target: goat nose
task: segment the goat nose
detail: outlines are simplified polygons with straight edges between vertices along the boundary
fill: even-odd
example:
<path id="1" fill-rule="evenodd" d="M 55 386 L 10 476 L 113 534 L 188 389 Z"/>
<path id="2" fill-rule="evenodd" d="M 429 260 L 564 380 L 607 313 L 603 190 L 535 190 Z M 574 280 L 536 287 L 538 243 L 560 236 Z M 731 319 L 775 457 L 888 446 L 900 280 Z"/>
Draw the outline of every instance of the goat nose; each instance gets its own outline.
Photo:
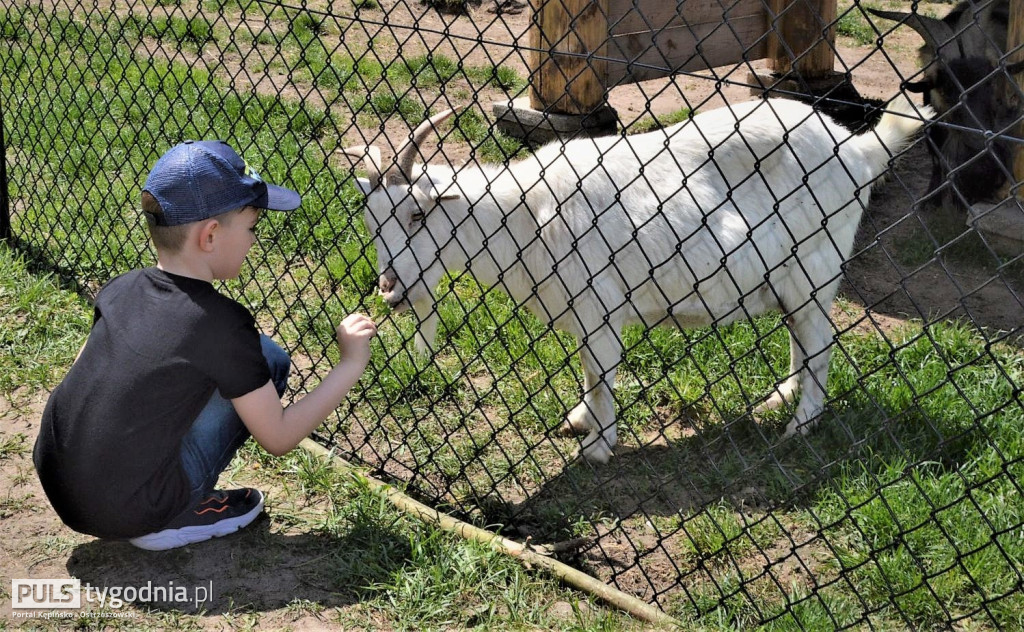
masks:
<path id="1" fill-rule="evenodd" d="M 378 277 L 378 287 L 383 294 L 387 294 L 393 290 L 396 284 L 396 276 L 392 269 L 388 269 Z"/>

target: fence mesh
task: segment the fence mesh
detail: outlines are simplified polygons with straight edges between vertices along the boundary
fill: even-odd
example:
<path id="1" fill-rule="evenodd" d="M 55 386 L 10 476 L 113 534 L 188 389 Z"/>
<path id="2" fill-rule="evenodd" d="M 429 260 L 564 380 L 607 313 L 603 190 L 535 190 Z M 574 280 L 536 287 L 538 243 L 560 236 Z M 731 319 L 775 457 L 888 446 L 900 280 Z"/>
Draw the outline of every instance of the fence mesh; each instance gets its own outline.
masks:
<path id="1" fill-rule="evenodd" d="M 560 558 L 687 621 L 823 628 L 1022 627 L 1022 455 L 1022 212 L 1014 199 L 1022 98 L 1006 30 L 1012 3 L 913 4 L 924 15 L 951 16 L 940 23 L 870 15 L 861 3 L 706 2 L 702 22 L 687 3 L 360 0 L 293 5 L 253 0 L 178 0 L 157 3 L 0 0 L 3 146 L 12 244 L 89 295 L 115 275 L 155 262 L 137 206 L 146 171 L 169 146 L 188 138 L 226 138 L 263 176 L 302 193 L 302 209 L 261 219 L 260 239 L 239 279 L 223 284 L 294 357 L 289 399 L 313 388 L 337 360 L 333 326 L 349 311 L 367 311 L 382 323 L 370 368 L 351 396 L 315 437 L 444 511 L 534 544 L 555 544 Z M 916 89 L 940 114 L 897 158 L 870 194 L 832 149 L 857 143 L 831 133 L 821 160 L 794 139 L 817 119 L 807 115 L 740 176 L 722 139 L 704 128 L 680 147 L 677 123 L 748 99 L 767 77 L 774 95 L 804 101 L 865 135 L 900 88 Z M 463 194 L 482 182 L 477 167 L 492 175 L 478 206 L 505 204 L 509 224 L 535 200 L 556 202 L 528 241 L 517 242 L 505 220 L 485 230 L 470 210 L 439 229 L 444 203 L 421 216 L 366 217 L 353 165 L 338 149 L 366 144 L 383 148 L 385 172 L 418 123 L 450 107 L 460 113 L 425 136 L 414 157 Z M 596 73 L 619 124 L 603 142 L 570 145 L 560 177 L 508 167 L 540 155 L 553 174 L 559 157 L 502 133 L 492 112 L 544 88 L 532 54 L 563 51 L 547 82 L 570 84 Z M 603 304 L 587 279 L 630 278 L 639 271 L 670 286 L 681 269 L 704 313 L 682 328 L 632 325 L 608 335 L 606 329 L 640 304 L 629 288 L 621 303 Z M 794 343 L 797 364 L 790 366 L 789 328 L 813 311 L 831 352 L 823 415 L 810 433 L 783 436 L 794 405 L 764 412 L 757 407 L 824 356 L 807 338 Z M 431 354 L 416 352 L 417 314 L 389 310 L 378 289 L 381 269 L 413 258 L 421 269 L 454 248 L 471 264 L 441 275 L 433 296 L 415 308 L 439 322 Z M 579 457 L 582 437 L 563 435 L 559 426 L 586 395 L 590 415 L 609 406 L 600 385 L 614 368 L 617 444 L 607 465 Z M 738 244 L 715 243 L 707 237 L 749 190 L 760 194 L 761 224 L 730 228 Z M 771 284 L 790 265 L 815 284 L 801 301 L 762 315 L 757 303 L 783 302 Z M 793 248 L 778 264 L 736 258 L 784 235 Z M 676 234 L 666 216 L 684 198 L 697 212 L 694 234 Z M 629 250 L 637 236 L 657 232 L 676 258 Z M 801 190 L 811 202 L 802 225 L 790 225 L 780 211 Z M 580 360 L 609 344 L 625 351 L 587 376 Z M 549 319 L 598 324 L 579 337 L 548 325 Z M 842 222 L 864 206 L 855 242 L 843 245 Z M 586 97 L 567 89 L 559 114 L 589 108 Z M 731 187 L 726 198 L 704 195 L 714 171 Z M 837 74 L 802 72 L 822 50 Z M 635 214 L 632 235 L 610 222 L 621 207 Z M 596 14 L 604 26 L 595 49 L 582 47 Z M 541 239 L 559 231 L 576 237 L 563 252 Z M 654 205 L 629 207 L 636 190 L 660 192 Z M 675 300 L 666 293 L 662 315 L 644 314 L 644 324 L 664 324 Z M 743 288 L 751 262 L 763 266 L 764 284 Z M 573 17 L 559 30 L 539 18 L 553 11 Z M 551 300 L 552 282 L 569 289 L 570 301 Z M 396 205 L 410 204 L 407 188 L 391 187 Z M 771 178 L 771 155 L 793 172 Z M 846 207 L 821 201 L 849 188 Z M 732 304 L 711 303 L 725 286 Z M 477 283 L 487 269 L 499 282 Z M 795 47 L 799 34 L 817 47 Z M 800 11 L 813 19 L 792 27 Z M 781 67 L 790 82 L 773 83 Z"/>

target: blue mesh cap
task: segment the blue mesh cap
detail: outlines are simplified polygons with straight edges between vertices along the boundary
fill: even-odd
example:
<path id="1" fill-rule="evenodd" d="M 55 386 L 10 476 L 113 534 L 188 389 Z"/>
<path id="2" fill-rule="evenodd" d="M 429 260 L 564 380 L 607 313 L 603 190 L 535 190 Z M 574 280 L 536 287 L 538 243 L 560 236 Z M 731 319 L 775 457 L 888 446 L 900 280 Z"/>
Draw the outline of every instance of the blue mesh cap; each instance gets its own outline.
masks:
<path id="1" fill-rule="evenodd" d="M 267 183 L 224 141 L 186 141 L 173 147 L 160 157 L 150 172 L 143 188 L 155 198 L 162 208 L 163 216 L 157 216 L 157 224 L 168 226 L 200 221 L 222 213 L 247 206 L 280 211 L 291 211 L 301 204 L 300 196 L 294 191 Z"/>

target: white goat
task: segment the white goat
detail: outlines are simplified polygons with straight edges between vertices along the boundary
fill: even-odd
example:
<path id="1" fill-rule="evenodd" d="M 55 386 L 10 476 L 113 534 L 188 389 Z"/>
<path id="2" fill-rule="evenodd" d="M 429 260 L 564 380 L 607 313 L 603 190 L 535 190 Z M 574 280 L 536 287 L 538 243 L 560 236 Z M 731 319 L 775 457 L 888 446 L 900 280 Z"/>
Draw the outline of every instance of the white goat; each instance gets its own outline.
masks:
<path id="1" fill-rule="evenodd" d="M 433 291 L 446 271 L 466 271 L 482 284 L 500 287 L 540 318 L 578 337 L 584 376 L 584 400 L 569 413 L 565 430 L 588 433 L 581 453 L 591 462 L 607 462 L 617 441 L 613 384 L 623 355 L 622 328 L 628 324 L 693 326 L 723 324 L 772 310 L 782 311 L 790 334 L 790 374 L 754 412 L 774 408 L 803 394 L 785 434 L 806 433 L 822 411 L 832 337 L 829 313 L 872 183 L 886 168 L 889 159 L 923 123 L 916 107 L 900 96 L 873 130 L 856 137 L 808 106 L 791 100 L 760 100 L 702 113 L 679 125 L 641 135 L 578 140 L 547 145 L 528 158 L 505 166 L 467 166 L 457 169 L 413 164 L 420 142 L 450 111 L 426 120 L 396 154 L 396 167 L 382 174 L 379 150 L 370 146 L 340 150 L 364 158 L 369 177 L 357 179 L 366 199 L 366 222 L 376 241 L 382 296 L 396 312 L 411 307 L 421 322 L 416 342 L 423 351 L 430 349 L 437 329 Z"/>

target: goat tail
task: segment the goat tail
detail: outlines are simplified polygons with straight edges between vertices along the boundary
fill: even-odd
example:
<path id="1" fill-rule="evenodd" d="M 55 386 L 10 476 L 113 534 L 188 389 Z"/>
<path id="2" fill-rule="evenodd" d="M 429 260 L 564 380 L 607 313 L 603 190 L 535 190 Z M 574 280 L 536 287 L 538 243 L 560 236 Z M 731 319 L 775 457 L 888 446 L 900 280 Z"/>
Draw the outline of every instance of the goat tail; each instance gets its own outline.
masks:
<path id="1" fill-rule="evenodd" d="M 934 110 L 928 105 L 915 105 L 905 94 L 901 93 L 889 103 L 878 124 L 871 130 L 859 136 L 857 144 L 865 154 L 868 162 L 878 172 L 873 175 L 879 175 L 888 163 L 890 157 L 896 155 L 908 145 L 912 136 L 929 120 L 935 116 Z"/>

